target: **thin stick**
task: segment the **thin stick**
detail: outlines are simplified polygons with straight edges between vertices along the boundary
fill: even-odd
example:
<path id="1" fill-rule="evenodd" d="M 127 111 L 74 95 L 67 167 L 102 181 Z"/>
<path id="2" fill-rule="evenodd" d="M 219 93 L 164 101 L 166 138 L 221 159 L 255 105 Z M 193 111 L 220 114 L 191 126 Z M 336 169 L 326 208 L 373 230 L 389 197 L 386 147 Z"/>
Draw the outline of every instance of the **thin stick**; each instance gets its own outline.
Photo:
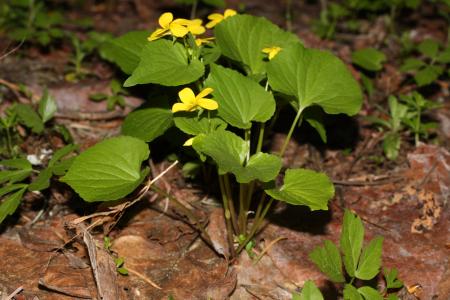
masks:
<path id="1" fill-rule="evenodd" d="M 126 268 L 130 274 L 131 273 L 135 275 L 149 284 L 154 287 L 161 290 L 162 288 L 155 283 L 150 279 L 141 273 L 131 268 L 127 267 Z"/>
<path id="2" fill-rule="evenodd" d="M 280 237 L 270 242 L 263 250 L 258 256 L 255 260 L 253 264 L 254 264 L 258 263 L 261 258 L 267 253 L 269 249 L 278 242 L 282 240 L 288 239 L 285 237 Z"/>
<path id="3" fill-rule="evenodd" d="M 8 296 L 4 299 L 6 300 L 10 300 L 12 299 L 17 295 L 24 290 L 23 286 L 21 286 L 19 287 Z"/>

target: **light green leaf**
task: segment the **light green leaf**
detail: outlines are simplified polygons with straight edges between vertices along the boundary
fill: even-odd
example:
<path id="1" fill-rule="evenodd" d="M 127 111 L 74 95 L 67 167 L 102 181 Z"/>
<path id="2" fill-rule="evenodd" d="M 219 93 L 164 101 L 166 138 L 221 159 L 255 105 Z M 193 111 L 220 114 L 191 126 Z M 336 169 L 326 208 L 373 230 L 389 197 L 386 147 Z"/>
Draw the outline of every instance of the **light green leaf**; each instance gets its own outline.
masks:
<path id="1" fill-rule="evenodd" d="M 419 86 L 424 86 L 432 83 L 438 79 L 438 78 L 442 73 L 444 69 L 440 66 L 432 65 L 430 65 L 420 70 L 415 74 L 414 78 L 416 82 Z"/>
<path id="2" fill-rule="evenodd" d="M 312 261 L 316 264 L 321 271 L 329 277 L 331 281 L 338 283 L 345 282 L 345 278 L 342 272 L 342 263 L 340 254 L 338 249 L 335 244 L 328 240 L 324 240 L 324 246 L 318 246 L 311 252 L 309 256 Z"/>
<path id="3" fill-rule="evenodd" d="M 2 197 L 7 194 L 20 189 L 25 188 L 29 185 L 25 184 L 22 184 L 20 183 L 18 184 L 6 185 L 1 188 L 0 189 L 0 197 Z"/>
<path id="4" fill-rule="evenodd" d="M 116 64 L 121 68 L 123 72 L 127 74 L 131 74 L 136 67 L 138 66 L 140 58 L 140 54 L 142 49 L 148 43 L 147 37 L 151 34 L 146 31 L 133 31 L 125 34 L 117 38 L 108 41 L 103 44 L 100 48 L 100 53 L 103 58 Z"/>
<path id="5" fill-rule="evenodd" d="M 50 180 L 53 174 L 51 167 L 46 169 L 42 170 L 34 181 L 29 185 L 28 189 L 31 191 L 40 191 L 45 189 L 49 187 L 50 185 Z"/>
<path id="6" fill-rule="evenodd" d="M 431 58 L 436 58 L 437 55 L 439 50 L 439 44 L 437 41 L 430 39 L 426 39 L 418 45 L 418 51 L 422 53 L 422 54 Z"/>
<path id="7" fill-rule="evenodd" d="M 267 70 L 270 85 L 275 90 L 291 96 L 295 96 L 299 102 L 300 110 L 313 105 L 317 105 L 323 108 L 326 113 L 333 114 L 344 113 L 348 115 L 354 115 L 359 111 L 362 104 L 362 94 L 359 86 L 344 63 L 331 53 L 313 49 L 307 49 L 298 43 L 282 50 L 268 63 Z"/>
<path id="8" fill-rule="evenodd" d="M 352 62 L 357 65 L 367 70 L 372 71 L 378 71 L 383 68 L 383 64 L 386 60 L 386 57 L 384 53 L 374 48 L 366 48 L 359 50 L 352 53 Z"/>
<path id="9" fill-rule="evenodd" d="M 145 177 L 146 173 L 141 171 L 141 163 L 148 158 L 149 152 L 147 144 L 139 139 L 127 136 L 120 136 L 105 140 L 88 149 L 79 155 L 75 160 L 66 175 L 59 180 L 68 183 L 85 201 L 100 201 L 117 200 L 131 193 L 142 181 Z"/>
<path id="10" fill-rule="evenodd" d="M 13 183 L 21 181 L 28 177 L 32 171 L 32 167 L 28 160 L 19 158 L 17 159 L 13 159 L 0 161 L 0 165 L 1 165 L 10 169 L 1 171 L 0 172 L 0 184 L 7 182 Z"/>
<path id="11" fill-rule="evenodd" d="M 383 144 L 383 149 L 385 154 L 387 158 L 391 160 L 395 160 L 398 156 L 399 151 L 401 146 L 401 138 L 399 133 L 395 132 L 388 132 L 388 133 L 384 135 Z"/>
<path id="12" fill-rule="evenodd" d="M 10 195 L 3 200 L 0 205 L 0 225 L 8 215 L 12 215 L 17 209 L 19 205 L 23 195 L 26 190 L 26 187 L 24 187 Z"/>
<path id="13" fill-rule="evenodd" d="M 245 166 L 245 160 L 249 149 L 249 145 L 243 139 L 231 132 L 223 130 L 218 130 L 207 135 L 198 136 L 194 141 L 193 146 L 195 150 L 211 157 L 217 163 L 219 174 L 232 173 L 236 176 L 236 180 L 241 183 L 246 183 L 255 180 L 259 180 L 265 182 L 269 181 L 275 178 L 281 168 L 281 162 L 280 158 L 274 155 L 263 153 L 259 153 L 251 156 L 247 164 Z"/>
<path id="14" fill-rule="evenodd" d="M 59 161 L 63 158 L 79 148 L 78 145 L 70 144 L 56 151 L 53 155 L 48 164 L 49 167 L 52 167 Z"/>
<path id="15" fill-rule="evenodd" d="M 127 115 L 122 126 L 122 134 L 135 137 L 140 139 L 146 142 L 151 142 L 156 138 L 160 136 L 169 128 L 173 125 L 173 116 L 172 112 L 168 109 L 158 108 L 147 108 L 145 109 L 137 110 Z"/>
<path id="16" fill-rule="evenodd" d="M 400 71 L 405 72 L 409 71 L 416 70 L 426 65 L 423 61 L 415 58 L 409 58 L 407 59 L 406 59 L 401 67 L 400 66 Z"/>
<path id="17" fill-rule="evenodd" d="M 389 294 L 386 299 L 387 300 L 400 300 L 396 294 Z"/>
<path id="18" fill-rule="evenodd" d="M 354 286 L 350 284 L 346 284 L 343 291 L 344 300 L 363 300 L 362 296 L 358 293 L 358 291 Z"/>
<path id="19" fill-rule="evenodd" d="M 47 89 L 45 89 L 44 93 L 39 103 L 39 110 L 38 110 L 43 122 L 44 123 L 51 119 L 53 117 L 57 110 L 57 106 L 55 101 L 51 95 L 50 96 Z"/>
<path id="20" fill-rule="evenodd" d="M 357 289 L 358 293 L 362 295 L 363 296 L 365 300 L 383 300 L 383 296 L 376 290 L 371 287 L 368 286 L 364 286 Z"/>
<path id="21" fill-rule="evenodd" d="M 369 244 L 365 247 L 361 255 L 360 259 L 355 275 L 358 278 L 364 280 L 370 280 L 378 274 L 380 270 L 381 264 L 382 245 L 383 241 L 383 237 L 376 237 L 371 240 Z"/>
<path id="22" fill-rule="evenodd" d="M 152 83 L 167 86 L 176 86 L 190 83 L 198 79 L 204 72 L 204 66 L 199 60 L 194 58 L 189 61 L 187 52 L 183 45 L 179 43 L 174 43 L 168 40 L 160 39 L 155 41 L 146 43 L 141 52 L 139 64 L 130 77 L 125 81 L 124 86 L 127 87 L 142 84 Z"/>
<path id="23" fill-rule="evenodd" d="M 214 99 L 219 103 L 218 111 L 218 115 L 230 124 L 236 127 L 245 129 L 251 127 L 251 122 L 254 121 L 264 122 L 270 119 L 274 113 L 275 109 L 275 101 L 271 93 L 264 90 L 264 88 L 254 81 L 233 70 L 216 65 L 212 65 L 210 75 L 206 81 L 205 85 L 214 89 L 213 93 Z"/>
<path id="24" fill-rule="evenodd" d="M 384 274 L 386 281 L 386 285 L 387 289 L 393 289 L 400 288 L 403 286 L 403 282 L 397 278 L 398 272 L 398 270 L 394 268 L 390 269 L 386 269 L 388 268 L 384 269 Z"/>
<path id="25" fill-rule="evenodd" d="M 363 243 L 364 235 L 364 227 L 360 218 L 356 215 L 352 213 L 348 210 L 345 210 L 343 223 L 340 242 L 340 246 L 343 253 L 344 254 L 343 259 L 345 268 L 348 274 L 352 277 L 354 277 L 358 262 L 360 256 Z"/>
<path id="26" fill-rule="evenodd" d="M 40 117 L 33 109 L 30 105 L 22 104 L 18 104 L 15 106 L 15 110 L 21 123 L 32 130 L 32 132 L 39 134 L 40 132 L 41 134 L 44 129 L 44 124 Z"/>
<path id="27" fill-rule="evenodd" d="M 309 280 L 305 282 L 300 296 L 298 299 L 301 300 L 322 300 L 324 299 L 320 291 L 316 286 L 313 281 Z"/>
<path id="28" fill-rule="evenodd" d="M 222 52 L 222 54 L 236 61 L 243 62 L 248 74 L 259 74 L 265 72 L 266 59 L 267 55 L 262 52 L 262 48 L 272 47 L 274 46 L 284 48 L 290 43 L 299 42 L 298 37 L 291 33 L 285 31 L 264 18 L 247 15 L 236 15 L 226 19 L 215 27 L 215 33 L 216 41 Z"/>
<path id="29" fill-rule="evenodd" d="M 220 129 L 226 129 L 227 123 L 221 119 L 215 116 L 217 113 L 211 113 L 209 119 L 207 114 L 203 114 L 199 117 L 197 112 L 181 112 L 175 114 L 174 120 L 175 126 L 185 133 L 191 135 L 207 134 L 213 131 Z"/>
<path id="30" fill-rule="evenodd" d="M 265 189 L 266 193 L 275 199 L 295 205 L 306 205 L 312 210 L 326 210 L 328 209 L 327 205 L 329 200 L 334 196 L 334 187 L 327 175 L 306 169 L 287 169 L 284 179 L 284 183 L 280 189 Z"/>

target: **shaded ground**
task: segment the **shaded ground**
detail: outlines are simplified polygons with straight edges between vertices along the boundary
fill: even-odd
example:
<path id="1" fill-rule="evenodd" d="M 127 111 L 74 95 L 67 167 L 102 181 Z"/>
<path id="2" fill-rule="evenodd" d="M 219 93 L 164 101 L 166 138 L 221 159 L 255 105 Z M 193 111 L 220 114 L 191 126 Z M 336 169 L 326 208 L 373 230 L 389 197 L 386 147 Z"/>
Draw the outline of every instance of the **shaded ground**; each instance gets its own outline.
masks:
<path id="1" fill-rule="evenodd" d="M 245 252 L 232 264 L 205 245 L 180 212 L 165 199 L 150 194 L 146 200 L 125 212 L 117 225 L 116 218 L 98 216 L 89 223 L 101 222 L 92 233 L 101 249 L 103 235 L 108 234 L 113 241 L 111 250 L 125 259 L 130 276 L 116 276 L 117 296 L 123 299 L 166 299 L 171 295 L 177 299 L 290 299 L 291 293 L 309 279 L 315 280 L 329 299 L 337 299 L 337 288 L 309 261 L 308 254 L 325 239 L 338 240 L 344 207 L 356 211 L 365 222 L 367 240 L 378 234 L 385 237 L 383 260 L 385 267 L 396 267 L 410 291 L 402 290 L 403 299 L 450 299 L 450 215 L 448 208 L 450 177 L 449 131 L 450 117 L 448 89 L 438 89 L 432 96 L 445 104 L 434 115 L 440 121 L 439 146 L 425 145 L 405 147 L 398 161 L 377 163 L 370 157 L 382 155 L 380 132 L 368 126 L 362 118 L 374 110 L 368 101 L 357 119 L 333 118 L 328 120 L 330 142 L 327 147 L 318 143 L 305 126 L 289 146 L 284 164 L 291 167 L 305 166 L 324 171 L 336 182 L 336 195 L 327 212 L 310 212 L 306 209 L 278 204 L 273 210 L 264 231 L 257 238 L 257 251 L 261 252 L 270 242 L 280 237 L 286 238 L 276 243 L 258 263 L 254 263 Z M 20 286 L 24 290 L 16 299 L 85 299 L 99 297 L 81 230 L 71 222 L 81 216 L 102 211 L 102 207 L 81 203 L 65 186 L 56 184 L 47 195 L 28 195 L 18 214 L 1 228 L 0 243 L 0 256 L 3 260 L 0 275 L 0 296 L 9 295 Z M 38 95 L 47 84 L 59 105 L 57 122 L 66 125 L 83 150 L 102 138 L 119 134 L 121 121 L 128 111 L 142 103 L 143 99 L 128 97 L 129 109 L 109 112 L 104 103 L 94 103 L 88 99 L 89 94 L 106 90 L 107 82 L 115 73 L 105 62 L 94 61 L 91 66 L 97 76 L 75 84 L 61 83 L 69 54 L 63 50 L 41 54 L 29 48 L 24 57 L 10 56 L 0 62 L 1 80 L 26 83 Z M 319 5 L 293 1 L 293 29 L 309 47 L 331 49 L 349 64 L 352 50 L 381 44 L 386 37 L 386 25 L 380 18 L 358 36 L 338 36 L 336 41 L 322 41 L 310 31 L 311 21 L 319 15 Z M 167 1 L 135 1 L 119 1 L 112 8 L 104 5 L 93 6 L 84 12 L 94 18 L 97 29 L 119 34 L 137 28 L 148 28 L 150 19 L 154 24 L 161 12 L 172 10 L 188 15 L 188 9 L 181 9 Z M 207 195 L 195 182 L 185 181 L 176 167 L 168 173 L 159 184 L 190 208 L 203 220 L 209 222 L 209 230 L 217 247 L 226 248 L 222 212 L 213 192 Z M 380 102 L 391 93 L 412 89 L 397 70 L 395 54 L 398 50 L 393 46 L 387 49 L 391 58 L 377 79 L 378 92 L 372 101 Z M 284 27 L 284 7 L 276 1 L 229 1 L 231 8 L 245 2 L 246 12 L 266 17 Z M 440 19 L 424 19 L 412 14 L 411 19 L 416 22 L 416 36 L 444 38 Z M 29 140 L 22 146 L 29 155 L 47 147 L 59 147 L 60 140 L 50 138 L 46 141 Z M 271 147 L 275 151 L 284 137 L 276 132 Z M 170 164 L 163 160 L 154 169 L 155 174 L 162 172 Z M 342 150 L 354 146 L 355 150 L 348 155 Z M 201 8 L 199 14 L 207 14 L 210 10 Z"/>

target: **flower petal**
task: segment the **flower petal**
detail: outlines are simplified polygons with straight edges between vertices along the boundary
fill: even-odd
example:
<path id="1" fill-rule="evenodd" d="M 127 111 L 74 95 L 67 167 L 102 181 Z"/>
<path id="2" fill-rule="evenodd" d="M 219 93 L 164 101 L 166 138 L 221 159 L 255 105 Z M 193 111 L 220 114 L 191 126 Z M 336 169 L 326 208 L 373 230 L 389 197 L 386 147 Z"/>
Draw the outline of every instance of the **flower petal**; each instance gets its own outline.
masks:
<path id="1" fill-rule="evenodd" d="M 194 35 L 199 35 L 203 34 L 206 30 L 202 25 L 194 24 L 190 24 L 192 25 L 188 25 L 188 30 Z"/>
<path id="2" fill-rule="evenodd" d="M 179 103 L 175 103 L 172 107 L 172 112 L 175 113 L 181 111 L 191 111 L 193 107 L 193 105 L 191 104 Z"/>
<path id="3" fill-rule="evenodd" d="M 197 101 L 198 106 L 199 106 L 205 109 L 210 110 L 216 110 L 218 107 L 218 103 L 215 101 L 211 99 L 203 98 L 199 99 Z"/>
<path id="4" fill-rule="evenodd" d="M 167 34 L 168 34 L 168 31 L 169 30 L 160 28 L 161 29 L 157 29 L 148 37 L 148 41 L 153 41 L 158 39 Z"/>
<path id="5" fill-rule="evenodd" d="M 186 104 L 191 104 L 189 105 L 195 104 L 196 101 L 194 92 L 189 88 L 183 88 L 178 94 L 181 101 L 182 102 Z"/>
<path id="6" fill-rule="evenodd" d="M 166 12 L 161 15 L 158 21 L 160 26 L 164 29 L 168 29 L 170 24 L 173 20 L 173 14 L 169 12 Z"/>
<path id="7" fill-rule="evenodd" d="M 236 15 L 238 13 L 235 10 L 231 9 L 226 9 L 224 13 L 224 17 L 225 19 L 232 16 Z"/>
<path id="8" fill-rule="evenodd" d="M 213 89 L 208 87 L 204 89 L 196 96 L 196 99 L 200 99 L 205 97 L 213 92 Z"/>
<path id="9" fill-rule="evenodd" d="M 184 26 L 177 23 L 173 23 L 173 21 L 170 25 L 170 30 L 173 36 L 178 37 L 183 37 L 189 32 L 188 28 Z"/>
<path id="10" fill-rule="evenodd" d="M 272 47 L 266 47 L 268 48 L 264 48 L 263 47 L 262 52 L 268 54 L 272 51 Z"/>
<path id="11" fill-rule="evenodd" d="M 224 19 L 224 16 L 222 14 L 216 13 L 215 13 L 208 15 L 207 19 L 208 18 L 210 20 L 219 21 L 219 22 Z"/>

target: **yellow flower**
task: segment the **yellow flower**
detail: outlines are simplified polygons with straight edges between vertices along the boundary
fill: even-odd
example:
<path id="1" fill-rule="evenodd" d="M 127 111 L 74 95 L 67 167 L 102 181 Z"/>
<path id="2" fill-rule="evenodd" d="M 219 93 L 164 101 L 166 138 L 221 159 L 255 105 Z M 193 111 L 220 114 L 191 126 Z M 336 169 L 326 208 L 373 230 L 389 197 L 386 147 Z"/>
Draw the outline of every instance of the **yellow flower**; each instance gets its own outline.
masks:
<path id="1" fill-rule="evenodd" d="M 189 20 L 187 19 L 181 19 L 181 18 L 174 21 L 173 20 L 174 23 L 179 24 L 186 27 L 190 33 L 191 32 L 194 35 L 199 35 L 203 34 L 206 30 L 204 26 L 202 26 L 203 21 L 200 19 Z"/>
<path id="2" fill-rule="evenodd" d="M 175 103 L 172 107 L 172 111 L 173 113 L 181 111 L 185 111 L 190 112 L 195 110 L 199 108 L 203 108 L 209 110 L 216 110 L 218 107 L 218 103 L 214 100 L 207 98 L 203 98 L 205 97 L 213 92 L 213 88 L 205 88 L 196 96 L 193 91 L 189 88 L 185 88 L 178 93 L 180 99 L 182 103 Z"/>
<path id="3" fill-rule="evenodd" d="M 225 19 L 232 16 L 236 15 L 237 13 L 235 10 L 231 9 L 226 9 L 223 15 L 218 13 L 214 13 L 209 15 L 207 19 L 212 20 L 208 23 L 206 25 L 207 28 L 212 28 L 216 26 L 217 24 L 221 22 Z"/>
<path id="4" fill-rule="evenodd" d="M 187 139 L 183 145 L 184 146 L 192 146 L 193 142 L 195 138 L 196 137 L 191 137 L 193 138 L 189 138 L 188 141 Z"/>
<path id="5" fill-rule="evenodd" d="M 204 44 L 209 43 L 213 40 L 214 40 L 214 37 L 209 37 L 205 38 L 196 38 L 195 41 L 196 45 L 199 47 Z"/>
<path id="6" fill-rule="evenodd" d="M 282 49 L 282 48 L 275 46 L 271 46 L 273 47 L 269 47 L 262 49 L 262 52 L 268 54 L 268 56 L 269 60 L 273 59 Z"/>
<path id="7" fill-rule="evenodd" d="M 149 41 L 153 41 L 170 34 L 176 37 L 184 37 L 189 31 L 187 27 L 182 25 L 177 22 L 177 20 L 175 20 L 174 22 L 172 13 L 168 12 L 167 13 L 163 13 L 160 17 L 158 21 L 161 28 L 155 30 L 148 38 Z"/>

